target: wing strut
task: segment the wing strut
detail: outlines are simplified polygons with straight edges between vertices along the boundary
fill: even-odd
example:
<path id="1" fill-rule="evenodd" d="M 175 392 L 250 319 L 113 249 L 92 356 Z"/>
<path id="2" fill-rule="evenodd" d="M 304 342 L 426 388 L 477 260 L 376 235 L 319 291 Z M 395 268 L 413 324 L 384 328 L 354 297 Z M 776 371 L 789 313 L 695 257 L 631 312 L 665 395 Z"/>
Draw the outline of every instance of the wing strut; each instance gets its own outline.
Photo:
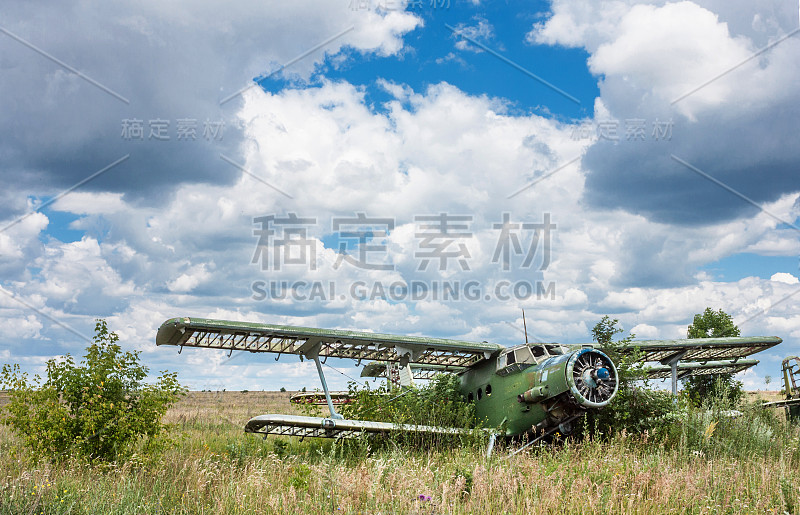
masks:
<path id="1" fill-rule="evenodd" d="M 673 356 L 666 360 L 662 361 L 662 363 L 671 366 L 671 371 L 672 393 L 673 397 L 677 397 L 677 383 L 678 375 L 677 371 L 678 365 L 680 361 L 684 356 L 687 352 L 683 351 Z"/>
<path id="2" fill-rule="evenodd" d="M 305 352 L 305 356 L 312 359 L 315 363 L 319 376 L 332 419 L 341 420 L 344 418 L 341 414 L 337 413 L 334 407 L 332 400 L 325 378 L 321 363 L 319 358 L 319 354 L 321 347 L 321 342 L 317 342 L 309 350 Z"/>

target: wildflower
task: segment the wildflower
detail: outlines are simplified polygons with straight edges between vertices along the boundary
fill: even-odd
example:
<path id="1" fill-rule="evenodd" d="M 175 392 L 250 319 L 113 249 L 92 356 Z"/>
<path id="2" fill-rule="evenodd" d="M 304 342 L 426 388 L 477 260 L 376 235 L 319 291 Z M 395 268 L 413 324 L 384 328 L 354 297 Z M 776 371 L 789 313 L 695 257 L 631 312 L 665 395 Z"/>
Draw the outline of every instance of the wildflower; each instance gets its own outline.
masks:
<path id="1" fill-rule="evenodd" d="M 421 494 L 417 497 L 422 501 L 426 501 L 426 502 L 431 500 L 431 496 L 423 495 L 425 494 Z"/>

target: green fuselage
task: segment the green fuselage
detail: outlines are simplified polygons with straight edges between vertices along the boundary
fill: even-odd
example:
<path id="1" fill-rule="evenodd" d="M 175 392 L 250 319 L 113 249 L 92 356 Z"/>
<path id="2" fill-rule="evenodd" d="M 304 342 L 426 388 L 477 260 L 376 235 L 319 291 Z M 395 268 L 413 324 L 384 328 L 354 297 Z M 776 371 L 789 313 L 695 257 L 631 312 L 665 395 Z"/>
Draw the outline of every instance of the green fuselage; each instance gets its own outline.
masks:
<path id="1" fill-rule="evenodd" d="M 461 374 L 461 392 L 470 401 L 475 402 L 477 418 L 481 426 L 493 428 L 502 427 L 508 436 L 521 434 L 530 431 L 547 431 L 584 413 L 589 409 L 595 409 L 604 406 L 616 392 L 616 371 L 609 358 L 598 351 L 586 349 L 565 353 L 560 346 L 556 355 L 531 345 L 517 347 L 495 360 L 488 360 L 472 367 Z M 581 379 L 581 372 L 585 373 L 587 381 L 591 382 L 590 374 L 604 367 L 613 370 L 613 377 L 592 384 L 592 388 L 606 388 L 607 394 L 602 398 L 591 398 L 580 393 L 587 390 Z M 539 356 L 530 355 L 526 361 L 518 359 L 527 347 L 540 352 Z M 506 357 L 517 350 L 517 359 Z"/>

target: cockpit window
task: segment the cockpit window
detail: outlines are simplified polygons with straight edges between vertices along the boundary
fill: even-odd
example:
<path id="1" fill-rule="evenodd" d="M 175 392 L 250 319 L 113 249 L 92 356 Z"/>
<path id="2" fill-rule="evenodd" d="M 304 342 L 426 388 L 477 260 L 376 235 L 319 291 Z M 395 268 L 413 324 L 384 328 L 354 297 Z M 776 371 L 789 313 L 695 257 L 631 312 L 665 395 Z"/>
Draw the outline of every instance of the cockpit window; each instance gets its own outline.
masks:
<path id="1" fill-rule="evenodd" d="M 497 360 L 497 367 L 498 371 L 502 371 L 506 374 L 521 370 L 537 363 L 537 360 L 529 346 L 525 345 L 509 349 L 499 356 Z"/>
<path id="2" fill-rule="evenodd" d="M 533 355 L 530 347 L 527 346 L 516 349 L 514 353 L 516 356 L 516 361 L 520 363 L 526 363 L 535 364 L 536 362 Z"/>
<path id="3" fill-rule="evenodd" d="M 568 353 L 569 349 L 560 344 L 552 343 L 530 343 L 505 350 L 497 359 L 497 371 L 502 375 L 506 375 L 516 371 L 520 371 L 532 365 L 538 364 L 554 356 L 562 356 Z"/>

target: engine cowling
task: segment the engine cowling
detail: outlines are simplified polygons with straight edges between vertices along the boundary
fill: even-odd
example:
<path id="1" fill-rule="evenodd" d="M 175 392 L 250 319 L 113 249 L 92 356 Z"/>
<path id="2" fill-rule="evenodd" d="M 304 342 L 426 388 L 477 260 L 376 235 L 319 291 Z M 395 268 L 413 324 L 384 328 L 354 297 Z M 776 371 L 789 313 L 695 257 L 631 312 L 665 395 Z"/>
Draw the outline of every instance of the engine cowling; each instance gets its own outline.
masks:
<path id="1" fill-rule="evenodd" d="M 579 405 L 586 408 L 600 408 L 608 404 L 617 393 L 619 380 L 617 370 L 612 360 L 603 352 L 593 349 L 583 349 L 572 354 L 566 366 L 566 379 L 572 396 Z"/>

